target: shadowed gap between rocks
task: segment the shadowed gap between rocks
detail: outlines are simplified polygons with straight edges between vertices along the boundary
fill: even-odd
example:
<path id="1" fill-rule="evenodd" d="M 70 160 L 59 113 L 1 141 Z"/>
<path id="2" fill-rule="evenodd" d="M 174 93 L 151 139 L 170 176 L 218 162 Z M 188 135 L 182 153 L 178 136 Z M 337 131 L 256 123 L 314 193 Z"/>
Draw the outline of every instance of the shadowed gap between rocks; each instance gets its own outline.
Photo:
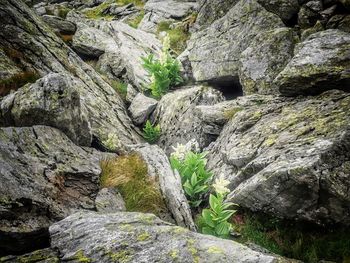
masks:
<path id="1" fill-rule="evenodd" d="M 222 92 L 225 99 L 230 100 L 231 100 L 244 95 L 242 86 L 239 81 L 238 79 L 230 78 L 232 77 L 228 77 L 226 78 L 222 78 L 219 80 L 212 81 L 208 82 L 209 85 Z"/>

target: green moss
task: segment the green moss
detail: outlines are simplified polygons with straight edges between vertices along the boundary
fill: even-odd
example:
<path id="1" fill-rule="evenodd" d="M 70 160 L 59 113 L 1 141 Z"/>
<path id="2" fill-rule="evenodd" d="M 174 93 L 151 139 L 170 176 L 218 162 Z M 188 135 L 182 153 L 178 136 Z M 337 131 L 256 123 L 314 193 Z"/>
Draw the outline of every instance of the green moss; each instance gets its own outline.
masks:
<path id="1" fill-rule="evenodd" d="M 140 241 L 145 241 L 150 239 L 151 235 L 147 232 L 146 231 L 142 233 L 143 234 L 138 235 L 137 240 Z"/>
<path id="2" fill-rule="evenodd" d="M 237 113 L 243 110 L 243 108 L 241 107 L 236 107 L 234 108 L 228 109 L 224 111 L 224 115 L 225 119 L 229 119 L 228 120 L 233 118 Z"/>
<path id="3" fill-rule="evenodd" d="M 53 253 L 51 254 L 44 250 L 38 250 L 29 254 L 21 256 L 19 256 L 16 258 L 16 262 L 21 263 L 32 263 L 45 261 L 46 262 L 55 263 L 59 262 L 59 260 Z M 9 260 L 13 257 L 1 257 L 0 260 L 0 262 L 15 262 L 11 260 Z"/>
<path id="4" fill-rule="evenodd" d="M 240 231 L 242 235 L 241 242 L 252 242 L 267 249 L 272 252 L 278 254 L 291 258 L 299 259 L 305 262 L 318 262 L 322 260 L 338 262 L 346 262 L 350 257 L 350 229 L 339 227 L 326 228 L 305 223 L 297 223 L 290 221 L 284 221 L 264 215 L 254 215 L 248 214 L 244 216 L 244 224 L 240 226 Z"/>
<path id="5" fill-rule="evenodd" d="M 72 259 L 79 261 L 77 262 L 86 263 L 90 263 L 93 261 L 90 258 L 86 257 L 83 250 L 78 250 L 74 255 Z"/>
<path id="6" fill-rule="evenodd" d="M 127 211 L 134 211 L 146 213 L 152 213 L 158 215 L 167 208 L 166 206 L 159 188 L 157 182 L 148 175 L 148 170 L 147 165 L 139 155 L 135 154 L 128 155 L 122 156 L 109 160 L 101 161 L 102 172 L 100 180 L 102 187 L 117 187 L 124 199 L 126 205 Z"/>
<path id="7" fill-rule="evenodd" d="M 126 250 L 121 250 L 115 253 L 109 252 L 108 255 L 111 259 L 113 262 L 124 263 L 131 262 L 133 257 L 133 252 L 132 250 L 128 250 L 124 249 Z"/>
<path id="8" fill-rule="evenodd" d="M 127 95 L 127 90 L 128 84 L 124 82 L 121 81 L 111 80 L 109 82 L 115 91 L 125 100 Z"/>
<path id="9" fill-rule="evenodd" d="M 137 29 L 145 14 L 144 10 L 141 10 L 139 14 L 138 14 L 132 18 L 131 18 L 126 21 L 128 25 L 130 25 L 132 27 Z"/>

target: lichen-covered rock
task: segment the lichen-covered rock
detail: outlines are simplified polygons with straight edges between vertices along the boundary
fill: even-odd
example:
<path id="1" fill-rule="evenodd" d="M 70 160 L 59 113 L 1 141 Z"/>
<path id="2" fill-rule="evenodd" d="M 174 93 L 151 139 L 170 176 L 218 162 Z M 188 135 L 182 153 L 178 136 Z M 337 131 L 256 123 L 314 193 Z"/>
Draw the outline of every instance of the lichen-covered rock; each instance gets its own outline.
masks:
<path id="1" fill-rule="evenodd" d="M 112 69 L 117 69 L 118 74 L 114 78 L 121 77 L 118 75 L 123 74 L 128 81 L 140 90 L 149 82 L 149 75 L 142 65 L 141 57 L 146 57 L 149 53 L 158 56 L 161 49 L 161 44 L 154 34 L 147 33 L 141 30 L 135 29 L 125 23 L 117 21 L 91 20 L 87 19 L 77 13 L 71 12 L 67 18 L 68 20 L 76 23 L 78 27 L 78 31 L 87 28 L 92 28 L 100 33 L 93 35 L 96 39 L 95 43 L 102 48 L 106 55 L 103 59 L 106 64 Z M 106 39 L 109 39 L 107 45 L 104 45 Z M 115 57 L 120 57 L 115 61 L 114 63 Z"/>
<path id="2" fill-rule="evenodd" d="M 350 33 L 350 15 L 333 15 L 329 20 L 326 26 L 327 29 L 337 29 Z"/>
<path id="3" fill-rule="evenodd" d="M 286 65 L 293 57 L 294 46 L 298 38 L 293 29 L 287 28 L 279 28 L 277 29 L 261 33 L 252 41 L 248 47 L 242 54 L 240 60 L 239 74 L 240 82 L 243 88 L 243 91 L 245 95 L 256 93 L 263 94 L 277 94 L 278 92 L 277 88 L 272 85 L 272 83 L 276 76 L 283 70 Z"/>
<path id="4" fill-rule="evenodd" d="M 196 28 L 199 28 L 204 27 L 210 25 L 216 20 L 222 17 L 227 13 L 229 9 L 235 5 L 239 0 L 199 0 L 198 3 L 198 13 L 195 25 Z"/>
<path id="5" fill-rule="evenodd" d="M 50 227 L 51 245 L 59 250 L 62 262 L 76 261 L 81 262 L 133 262 L 138 263 L 159 262 L 163 263 L 170 262 L 181 262 L 185 263 L 198 262 L 206 262 L 210 263 L 219 262 L 238 262 L 257 263 L 294 262 L 277 256 L 257 252 L 237 242 L 199 234 L 165 222 L 150 214 L 134 213 L 100 214 L 92 213 L 76 213 Z"/>
<path id="6" fill-rule="evenodd" d="M 186 144 L 189 140 L 194 139 L 198 142 L 201 148 L 206 146 L 213 140 L 209 135 L 204 134 L 201 120 L 193 112 L 194 108 L 199 105 L 210 105 L 215 104 L 224 100 L 222 94 L 218 91 L 212 88 L 204 86 L 197 86 L 193 87 L 189 87 L 169 93 L 162 97 L 152 115 L 153 120 L 161 126 L 161 135 L 158 143 L 166 152 L 168 155 L 172 150 L 172 146 L 176 146 L 177 143 Z"/>
<path id="7" fill-rule="evenodd" d="M 28 128 L 0 128 L 0 135 L 0 228 L 0 252 L 6 254 L 25 252 L 45 246 L 48 242 L 48 225 L 67 216 L 78 209 L 95 209 L 94 200 L 99 188 L 99 176 L 101 172 L 99 162 L 104 156 L 91 148 L 79 148 L 61 132 L 53 128 L 45 126 L 36 126 Z"/>
<path id="8" fill-rule="evenodd" d="M 84 85 L 80 79 L 72 77 L 66 74 L 51 73 L 40 79 L 35 83 L 24 87 L 16 92 L 5 97 L 0 103 L 0 122 L 1 126 L 22 126 L 45 125 L 54 127 L 62 131 L 76 144 L 84 146 L 90 146 L 92 141 L 92 132 L 90 123 L 87 117 L 88 115 L 87 110 L 81 100 L 79 90 L 84 89 Z"/>
<path id="9" fill-rule="evenodd" d="M 257 0 L 261 5 L 269 11 L 279 16 L 284 22 L 288 23 L 292 18 L 296 16 L 300 8 L 298 0 Z"/>
<path id="10" fill-rule="evenodd" d="M 298 14 L 298 25 L 303 29 L 314 26 L 317 21 L 317 20 L 321 18 L 321 14 L 320 14 L 323 9 L 323 2 L 320 0 L 313 0 L 311 1 L 306 1 L 302 6 Z"/>
<path id="11" fill-rule="evenodd" d="M 350 142 L 349 125 L 350 95 L 341 91 L 332 90 L 315 97 L 301 98 L 276 98 L 266 100 L 264 95 L 254 106 L 242 107 L 242 111 L 237 112 L 225 126 L 217 140 L 208 149 L 208 168 L 212 170 L 216 176 L 223 176 L 229 180 L 231 192 L 227 199 L 254 211 L 262 211 L 278 217 L 300 220 L 306 220 L 316 223 L 335 223 L 350 224 L 350 214 L 349 177 L 350 157 L 349 152 Z"/>
<path id="12" fill-rule="evenodd" d="M 195 11 L 197 6 L 196 2 L 185 1 L 163 0 L 148 0 L 144 7 L 145 15 L 140 24 L 138 28 L 145 31 L 149 32 L 153 32 L 153 33 L 157 31 L 157 26 L 160 22 L 165 21 L 173 21 L 180 20 Z"/>
<path id="13" fill-rule="evenodd" d="M 250 43 L 258 34 L 266 31 L 285 26 L 278 16 L 269 12 L 254 0 L 241 0 L 229 10 L 225 16 L 213 23 L 207 28 L 198 32 L 194 33 L 188 43 L 189 59 L 191 63 L 194 79 L 197 81 L 209 81 L 213 82 L 234 81 L 238 81 L 239 58 L 242 52 L 247 48 Z"/>
<path id="14" fill-rule="evenodd" d="M 149 117 L 156 107 L 158 102 L 154 99 L 146 96 L 141 93 L 138 93 L 132 101 L 131 106 L 130 104 L 129 110 L 131 117 L 133 121 L 136 125 L 140 125 L 146 122 L 146 121 Z"/>
<path id="15" fill-rule="evenodd" d="M 1 48 L 16 50 L 17 54 L 16 61 L 24 67 L 38 73 L 42 76 L 44 76 L 52 72 L 66 74 L 73 76 L 81 80 L 82 85 L 79 90 L 81 100 L 86 108 L 94 139 L 97 144 L 103 144 L 110 134 L 115 135 L 118 139 L 118 146 L 117 151 L 122 151 L 125 145 L 141 142 L 141 139 L 135 131 L 131 121 L 127 115 L 124 103 L 112 87 L 103 80 L 100 75 L 95 72 L 93 68 L 84 63 L 71 49 L 67 47 L 61 39 L 55 35 L 45 23 L 29 8 L 23 3 L 17 0 L 0 1 L 0 22 L 2 26 L 0 33 L 0 38 L 7 40 L 0 43 Z M 15 25 L 12 21 L 16 21 Z"/>
<path id="16" fill-rule="evenodd" d="M 1 48 L 0 51 L 0 79 L 3 81 L 14 76 L 22 71 L 10 58 L 8 58 L 4 51 Z M 1 89 L 0 92 L 1 94 Z"/>
<path id="17" fill-rule="evenodd" d="M 287 65 L 283 71 L 278 75 L 274 82 L 279 88 L 279 90 L 283 95 L 292 96 L 300 94 L 315 94 L 320 93 L 325 90 L 334 89 L 339 89 L 350 90 L 350 34 L 339 30 L 327 30 L 310 35 L 307 39 L 296 46 L 294 57 Z"/>
<path id="18" fill-rule="evenodd" d="M 66 34 L 70 35 L 75 33 L 76 29 L 76 27 L 74 23 L 67 21 L 60 17 L 49 15 L 45 15 L 41 17 L 43 18 L 43 20 L 52 28 L 56 31 L 62 34 Z"/>
<path id="19" fill-rule="evenodd" d="M 0 262 L 5 263 L 17 263 L 21 262 L 30 263 L 56 263 L 60 262 L 59 260 L 58 253 L 52 249 L 48 248 L 49 249 L 45 249 L 37 250 L 35 251 L 24 255 L 18 256 L 8 256 L 2 257 L 0 258 Z"/>
<path id="20" fill-rule="evenodd" d="M 116 189 L 112 188 L 102 188 L 98 193 L 96 197 L 95 202 L 96 209 L 98 212 L 111 213 L 122 211 L 126 211 L 125 203 L 122 196 L 121 195 Z"/>
<path id="21" fill-rule="evenodd" d="M 133 151 L 137 152 L 147 164 L 148 170 L 148 174 L 158 183 L 170 214 L 171 214 L 178 226 L 179 225 L 195 231 L 196 227 L 192 219 L 191 210 L 189 206 L 182 187 L 181 180 L 179 174 L 174 172 L 171 167 L 168 159 L 163 150 L 158 147 L 154 145 L 144 144 L 133 148 Z"/>

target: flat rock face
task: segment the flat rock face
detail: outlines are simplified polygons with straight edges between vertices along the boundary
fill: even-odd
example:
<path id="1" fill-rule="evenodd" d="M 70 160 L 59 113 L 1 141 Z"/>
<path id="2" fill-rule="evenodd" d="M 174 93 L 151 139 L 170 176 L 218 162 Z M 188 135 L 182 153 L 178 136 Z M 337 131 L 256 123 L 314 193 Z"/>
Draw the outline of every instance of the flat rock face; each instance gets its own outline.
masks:
<path id="1" fill-rule="evenodd" d="M 90 148 L 81 148 L 72 143 L 64 134 L 54 128 L 43 126 L 35 126 L 30 128 L 0 128 L 0 135 L 0 219 L 0 254 L 8 254 L 29 251 L 48 242 L 47 229 L 50 224 L 67 216 L 78 209 L 94 209 L 94 199 L 98 191 L 98 182 L 101 171 L 99 165 L 102 154 Z"/>
<path id="2" fill-rule="evenodd" d="M 343 31 L 330 29 L 325 31 L 319 32 L 311 35 L 303 42 L 297 45 L 295 51 L 295 55 L 282 72 L 276 78 L 275 83 L 279 88 L 280 92 L 284 95 L 289 96 L 293 96 L 301 94 L 315 94 L 320 93 L 325 90 L 334 89 L 339 89 L 350 90 L 350 34 Z"/>
<path id="3" fill-rule="evenodd" d="M 141 93 L 138 93 L 133 100 L 129 108 L 130 113 L 133 120 L 135 124 L 140 125 L 146 122 L 146 121 L 149 117 L 157 105 L 157 100 L 150 98 L 146 96 Z"/>
<path id="4" fill-rule="evenodd" d="M 294 30 L 290 28 L 279 28 L 273 30 L 264 32 L 260 34 L 252 41 L 247 49 L 241 54 L 239 72 L 239 78 L 245 95 L 258 93 L 259 94 L 278 94 L 278 89 L 273 85 L 273 81 L 277 75 L 281 72 L 293 56 L 294 46 L 298 39 L 298 38 Z"/>
<path id="5" fill-rule="evenodd" d="M 263 211 L 284 218 L 308 220 L 317 223 L 337 223 L 350 224 L 349 188 L 350 146 L 349 123 L 350 95 L 339 91 L 330 91 L 316 97 L 287 99 L 283 98 L 268 99 L 264 96 L 257 100 L 255 106 L 243 107 L 241 111 L 237 112 L 225 126 L 216 142 L 209 147 L 208 166 L 216 176 L 225 176 L 230 182 L 230 192 L 228 199 L 254 211 Z"/>
<path id="6" fill-rule="evenodd" d="M 185 89 L 179 90 L 169 93 L 162 97 L 157 106 L 156 109 L 152 115 L 152 119 L 156 121 L 161 126 L 161 135 L 158 143 L 166 152 L 168 154 L 173 151 L 171 146 L 176 146 L 178 143 L 185 144 L 192 139 L 196 140 L 202 148 L 208 145 L 212 139 L 210 136 L 204 134 L 203 129 L 204 128 L 200 119 L 193 112 L 194 108 L 199 105 L 212 105 L 224 100 L 222 94 L 218 91 L 212 88 L 204 86 L 197 86 L 193 87 L 188 87 Z"/>
<path id="7" fill-rule="evenodd" d="M 132 123 L 126 112 L 124 104 L 112 87 L 105 82 L 91 67 L 86 64 L 52 32 L 48 26 L 24 4 L 16 0 L 0 1 L 0 23 L 4 26 L 0 33 L 0 37 L 7 40 L 0 43 L 2 48 L 13 48 L 13 44 L 19 53 L 19 61 L 23 66 L 38 72 L 42 77 L 53 72 L 67 74 L 81 80 L 82 86 L 78 86 L 81 99 L 87 111 L 87 117 L 91 125 L 92 134 L 97 144 L 103 144 L 110 134 L 115 134 L 118 139 L 117 151 L 122 151 L 125 147 L 125 145 L 139 142 L 141 139 L 134 130 Z M 12 23 L 16 20 L 16 24 Z"/>
<path id="8" fill-rule="evenodd" d="M 282 258 L 257 252 L 236 242 L 203 235 L 167 223 L 150 214 L 130 213 L 102 214 L 92 213 L 76 213 L 50 227 L 51 245 L 59 250 L 62 262 L 77 261 L 84 259 L 93 262 L 133 262 L 137 263 L 160 262 L 181 262 L 185 263 L 196 262 L 262 262 L 266 263 L 279 262 L 293 262 Z"/>
<path id="9" fill-rule="evenodd" d="M 285 26 L 279 17 L 269 12 L 254 0 L 241 0 L 229 10 L 225 16 L 211 24 L 208 28 L 193 34 L 188 44 L 189 58 L 192 67 L 193 75 L 196 81 L 209 81 L 213 82 L 232 81 L 238 81 L 239 58 L 241 54 L 248 46 L 254 38 L 258 34 L 266 31 Z"/>
<path id="10" fill-rule="evenodd" d="M 69 34 L 74 34 L 76 30 L 76 27 L 74 23 L 64 20 L 63 18 L 51 15 L 44 15 L 42 17 L 45 22 L 56 31 L 62 34 L 66 34 L 71 35 Z"/>

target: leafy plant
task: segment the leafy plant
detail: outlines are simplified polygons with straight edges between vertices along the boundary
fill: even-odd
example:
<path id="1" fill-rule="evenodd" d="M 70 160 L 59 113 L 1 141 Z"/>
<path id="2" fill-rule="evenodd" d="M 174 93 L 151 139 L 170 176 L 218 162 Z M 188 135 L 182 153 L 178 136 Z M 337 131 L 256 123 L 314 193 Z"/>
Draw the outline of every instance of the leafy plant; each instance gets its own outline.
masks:
<path id="1" fill-rule="evenodd" d="M 161 134 L 161 129 L 159 125 L 153 126 L 151 122 L 148 119 L 143 130 L 143 136 L 147 142 L 151 143 L 155 143 L 159 138 Z"/>
<path id="2" fill-rule="evenodd" d="M 230 202 L 224 202 L 225 197 L 229 191 L 229 189 L 225 187 L 230 183 L 226 180 L 218 178 L 215 183 L 214 187 L 216 194 L 210 194 L 209 200 L 210 208 L 208 209 L 203 209 L 202 214 L 200 219 L 200 223 L 201 233 L 208 234 L 223 238 L 228 238 L 233 226 L 228 221 L 231 217 L 236 211 L 228 209 L 235 204 Z"/>
<path id="3" fill-rule="evenodd" d="M 171 165 L 173 169 L 178 171 L 181 177 L 183 187 L 187 198 L 191 207 L 198 207 L 202 203 L 203 199 L 203 195 L 208 192 L 209 186 L 209 182 L 212 177 L 212 173 L 208 172 L 205 167 L 206 165 L 206 158 L 205 160 L 206 153 L 196 153 L 189 151 L 182 160 L 176 153 L 171 155 L 170 159 Z"/>
<path id="4" fill-rule="evenodd" d="M 153 96 L 158 99 L 168 92 L 169 88 L 179 84 L 183 81 L 180 75 L 180 66 L 179 62 L 170 55 L 169 48 L 170 50 L 169 37 L 165 36 L 163 43 L 163 48 L 159 59 L 156 59 L 153 54 L 150 54 L 146 57 L 142 57 L 143 65 L 146 71 L 150 74 L 151 78 L 151 83 L 146 89 L 150 90 Z"/>

